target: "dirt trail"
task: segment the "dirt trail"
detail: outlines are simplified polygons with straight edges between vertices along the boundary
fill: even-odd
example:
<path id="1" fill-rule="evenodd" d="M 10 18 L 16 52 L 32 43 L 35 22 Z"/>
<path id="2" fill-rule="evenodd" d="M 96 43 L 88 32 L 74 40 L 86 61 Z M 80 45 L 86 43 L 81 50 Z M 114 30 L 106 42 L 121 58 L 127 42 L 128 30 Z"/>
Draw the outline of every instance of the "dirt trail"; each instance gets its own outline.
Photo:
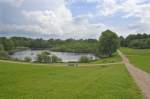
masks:
<path id="1" fill-rule="evenodd" d="M 118 50 L 119 55 L 122 57 L 124 63 L 127 68 L 127 69 L 131 75 L 134 79 L 137 84 L 142 92 L 143 92 L 144 98 L 145 99 L 150 99 L 150 74 L 136 67 L 129 62 L 128 58 L 124 55 L 123 54 L 122 52 Z"/>

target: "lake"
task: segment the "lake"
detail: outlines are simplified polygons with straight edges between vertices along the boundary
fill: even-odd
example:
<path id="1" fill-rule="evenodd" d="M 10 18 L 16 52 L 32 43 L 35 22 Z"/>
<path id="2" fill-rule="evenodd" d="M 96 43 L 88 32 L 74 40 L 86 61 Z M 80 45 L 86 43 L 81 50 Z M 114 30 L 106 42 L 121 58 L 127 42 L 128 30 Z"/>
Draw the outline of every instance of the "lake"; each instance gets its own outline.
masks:
<path id="1" fill-rule="evenodd" d="M 82 56 L 86 56 L 94 60 L 94 59 L 98 59 L 97 58 L 94 54 L 84 53 L 77 53 L 63 52 L 57 52 L 46 50 L 24 50 L 26 51 L 21 51 L 17 52 L 12 55 L 11 54 L 11 58 L 20 60 L 24 60 L 25 57 L 29 57 L 33 60 L 31 61 L 35 61 L 37 59 L 37 55 L 43 52 L 43 51 L 47 51 L 51 53 L 51 55 L 54 55 L 62 59 L 62 62 L 71 62 L 69 61 L 73 62 L 77 62 L 80 58 Z"/>

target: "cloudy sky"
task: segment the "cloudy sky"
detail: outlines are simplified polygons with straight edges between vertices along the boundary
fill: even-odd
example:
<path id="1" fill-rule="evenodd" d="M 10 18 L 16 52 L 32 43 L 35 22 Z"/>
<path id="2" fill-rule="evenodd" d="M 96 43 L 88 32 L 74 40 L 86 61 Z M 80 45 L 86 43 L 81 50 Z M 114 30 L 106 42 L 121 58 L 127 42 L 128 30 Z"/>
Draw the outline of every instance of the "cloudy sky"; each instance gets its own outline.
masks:
<path id="1" fill-rule="evenodd" d="M 22 36 L 38 38 L 46 38 L 44 39 L 53 38 L 60 38 L 64 39 L 69 38 L 98 38 L 101 32 L 107 29 L 110 29 L 115 32 L 119 35 L 126 36 L 129 34 L 142 33 L 150 33 L 150 0 L 0 0 L 0 36 Z"/>

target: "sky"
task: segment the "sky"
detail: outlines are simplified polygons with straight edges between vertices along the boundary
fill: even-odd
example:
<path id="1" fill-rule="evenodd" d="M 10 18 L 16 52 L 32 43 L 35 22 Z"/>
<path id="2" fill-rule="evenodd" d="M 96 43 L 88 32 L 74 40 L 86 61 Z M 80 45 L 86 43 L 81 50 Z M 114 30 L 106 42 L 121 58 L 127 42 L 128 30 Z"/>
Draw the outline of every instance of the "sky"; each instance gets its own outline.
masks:
<path id="1" fill-rule="evenodd" d="M 69 38 L 82 39 L 86 39 L 90 38 L 94 39 L 99 37 L 101 33 L 107 29 L 109 29 L 116 33 L 120 36 L 124 36 L 125 37 L 130 34 L 145 33 L 150 33 L 150 0 L 0 0 L 0 36 L 7 36 L 5 37 L 16 36 L 38 38 L 42 38 L 46 39 L 53 38 L 65 39 Z"/>

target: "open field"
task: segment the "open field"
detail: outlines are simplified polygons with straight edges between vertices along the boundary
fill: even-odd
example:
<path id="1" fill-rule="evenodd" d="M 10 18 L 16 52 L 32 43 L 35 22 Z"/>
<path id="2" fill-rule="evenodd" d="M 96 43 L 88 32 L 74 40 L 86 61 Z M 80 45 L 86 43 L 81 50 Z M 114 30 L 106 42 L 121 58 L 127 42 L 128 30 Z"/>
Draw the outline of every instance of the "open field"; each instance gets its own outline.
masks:
<path id="1" fill-rule="evenodd" d="M 134 64 L 136 66 L 150 73 L 150 49 L 137 49 L 125 48 L 121 48 L 121 51 L 129 58 L 130 62 Z"/>
<path id="2" fill-rule="evenodd" d="M 133 80 L 128 73 L 126 69 L 122 64 L 107 66 L 96 66 L 86 67 L 66 67 L 60 66 L 54 67 L 56 66 L 43 65 L 21 64 L 4 62 L 0 62 L 0 99 L 142 99 L 142 96 L 139 91 Z"/>

